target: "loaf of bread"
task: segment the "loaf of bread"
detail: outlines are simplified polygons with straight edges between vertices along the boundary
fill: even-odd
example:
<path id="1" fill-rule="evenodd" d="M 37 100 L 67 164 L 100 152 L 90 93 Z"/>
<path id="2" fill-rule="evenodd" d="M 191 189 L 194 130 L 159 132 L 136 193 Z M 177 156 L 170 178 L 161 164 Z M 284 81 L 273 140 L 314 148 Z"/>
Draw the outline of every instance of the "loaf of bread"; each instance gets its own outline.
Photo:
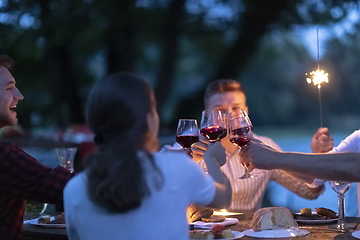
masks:
<path id="1" fill-rule="evenodd" d="M 280 229 L 294 227 L 298 226 L 293 217 L 289 209 L 282 207 L 269 207 L 267 208 L 262 208 L 258 210 L 255 212 L 251 222 L 251 228 L 255 231 Z"/>
<path id="2" fill-rule="evenodd" d="M 188 221 L 189 223 L 201 220 L 201 218 L 210 218 L 213 213 L 213 209 L 208 207 L 198 206 L 194 205 L 190 205 L 187 209 L 187 215 Z"/>

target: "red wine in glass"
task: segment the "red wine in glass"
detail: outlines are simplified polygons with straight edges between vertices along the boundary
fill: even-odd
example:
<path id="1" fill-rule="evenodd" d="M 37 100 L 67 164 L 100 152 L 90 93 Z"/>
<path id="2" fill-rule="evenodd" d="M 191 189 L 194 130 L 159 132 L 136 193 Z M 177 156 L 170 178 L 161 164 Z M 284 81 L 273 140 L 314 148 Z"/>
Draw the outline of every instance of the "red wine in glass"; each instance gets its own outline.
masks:
<path id="1" fill-rule="evenodd" d="M 241 148 L 248 144 L 251 140 L 253 136 L 252 130 L 252 126 L 249 126 L 245 125 L 244 127 L 244 122 L 241 121 L 243 120 L 236 119 L 232 119 L 230 124 L 231 124 L 230 142 L 231 142 Z"/>
<path id="2" fill-rule="evenodd" d="M 227 135 L 227 129 L 224 128 L 220 126 L 208 126 L 210 127 L 205 127 L 200 130 L 200 134 L 207 138 L 210 142 L 214 142 L 218 140 L 219 140 Z"/>
<path id="3" fill-rule="evenodd" d="M 231 142 L 239 147 L 243 147 L 248 144 L 251 140 L 251 138 L 243 137 L 232 137 L 231 139 L 230 137 L 230 142 Z"/>
<path id="4" fill-rule="evenodd" d="M 235 113 L 230 113 L 229 122 L 228 121 L 229 127 L 229 138 L 232 143 L 240 148 L 244 147 L 245 146 L 250 142 L 253 137 L 252 126 L 251 122 L 247 115 L 245 111 L 241 110 L 243 111 L 233 112 Z M 243 176 L 239 177 L 239 179 L 245 179 L 258 176 L 257 175 L 257 174 L 248 173 L 247 167 L 245 167 L 245 172 Z"/>
<path id="5" fill-rule="evenodd" d="M 231 132 L 230 141 L 239 147 L 243 147 L 248 144 L 251 140 L 253 135 L 251 126 L 244 126 L 246 127 L 242 127 L 234 129 Z"/>
<path id="6" fill-rule="evenodd" d="M 227 131 L 229 131 L 225 128 L 224 127 L 224 132 L 222 136 L 220 136 L 219 140 L 220 140 L 226 137 L 227 135 Z"/>
<path id="7" fill-rule="evenodd" d="M 224 116 L 219 110 L 205 110 L 202 112 L 201 127 L 200 134 L 207 138 L 210 142 L 215 142 L 221 139 L 227 135 L 227 131 Z"/>
<path id="8" fill-rule="evenodd" d="M 176 133 L 176 142 L 180 144 L 184 149 L 189 148 L 194 144 L 199 141 L 199 136 L 197 122 L 195 119 L 179 119 L 178 125 Z"/>
<path id="9" fill-rule="evenodd" d="M 199 136 L 191 135 L 180 135 L 176 136 L 176 142 L 180 144 L 183 148 L 191 148 L 192 145 L 199 141 Z"/>

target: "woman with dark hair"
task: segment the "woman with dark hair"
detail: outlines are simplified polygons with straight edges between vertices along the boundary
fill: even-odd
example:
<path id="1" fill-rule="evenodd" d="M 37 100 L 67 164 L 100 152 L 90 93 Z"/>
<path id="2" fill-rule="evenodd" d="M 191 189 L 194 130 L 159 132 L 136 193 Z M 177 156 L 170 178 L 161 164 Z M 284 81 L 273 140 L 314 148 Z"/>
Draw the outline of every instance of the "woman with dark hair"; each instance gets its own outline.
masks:
<path id="1" fill-rule="evenodd" d="M 202 170 L 187 154 L 170 152 L 156 153 L 158 149 L 158 142 L 157 138 L 159 122 L 153 90 L 144 80 L 135 75 L 127 73 L 116 73 L 98 82 L 93 88 L 87 101 L 86 116 L 88 125 L 95 134 L 96 152 L 87 159 L 85 170 L 68 183 L 64 191 L 66 223 L 69 239 L 107 239 L 167 239 L 188 239 L 188 228 L 186 216 L 186 208 L 191 204 L 206 205 L 217 208 L 226 208 L 230 205 L 231 197 L 231 188 L 228 180 L 222 172 L 215 156 L 219 156 L 219 151 L 223 152 L 219 161 L 224 161 L 225 157 L 224 149 L 219 144 L 215 144 L 206 151 L 204 156 L 209 174 L 205 174 Z"/>

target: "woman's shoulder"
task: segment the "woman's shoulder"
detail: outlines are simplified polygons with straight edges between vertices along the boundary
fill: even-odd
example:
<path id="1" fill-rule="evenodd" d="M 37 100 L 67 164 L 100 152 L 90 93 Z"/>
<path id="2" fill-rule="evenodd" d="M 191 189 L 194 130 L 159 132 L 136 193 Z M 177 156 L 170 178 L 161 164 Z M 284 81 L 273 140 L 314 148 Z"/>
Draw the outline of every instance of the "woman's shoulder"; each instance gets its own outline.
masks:
<path id="1" fill-rule="evenodd" d="M 171 150 L 169 151 L 163 151 L 155 153 L 155 158 L 160 159 L 168 159 L 170 158 L 174 160 L 182 160 L 186 159 L 191 160 L 191 157 L 187 154 L 183 152 L 175 150 Z"/>
<path id="2" fill-rule="evenodd" d="M 199 167 L 197 163 L 187 154 L 182 152 L 174 151 L 168 151 L 164 152 L 159 152 L 155 154 L 155 159 L 158 165 L 166 167 L 165 166 L 173 168 L 186 168 L 188 169 L 193 167 Z"/>
<path id="3" fill-rule="evenodd" d="M 83 187 L 85 184 L 86 178 L 86 174 L 83 172 L 80 173 L 70 179 L 65 187 L 65 192 L 68 191 L 72 191 L 83 188 Z"/>

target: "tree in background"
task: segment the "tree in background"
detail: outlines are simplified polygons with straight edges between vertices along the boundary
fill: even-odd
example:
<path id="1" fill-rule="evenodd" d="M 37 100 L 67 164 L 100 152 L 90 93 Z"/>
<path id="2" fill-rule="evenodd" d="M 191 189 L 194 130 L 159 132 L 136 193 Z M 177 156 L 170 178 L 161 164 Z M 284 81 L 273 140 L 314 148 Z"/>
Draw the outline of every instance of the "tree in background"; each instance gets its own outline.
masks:
<path id="1" fill-rule="evenodd" d="M 287 34 L 295 25 L 326 24 L 342 20 L 346 15 L 352 1 L 319 1 L 305 0 L 301 1 L 289 0 L 270 1 L 266 0 L 224 0 L 220 1 L 170 0 L 136 0 L 109 1 L 77 0 L 73 1 L 55 0 L 49 1 L 9 0 L 0 2 L 0 51 L 14 57 L 18 66 L 14 71 L 26 99 L 19 107 L 20 124 L 29 128 L 29 121 L 23 121 L 34 110 L 42 114 L 47 125 L 54 125 L 63 128 L 70 124 L 84 122 L 83 109 L 88 92 L 93 83 L 107 74 L 117 71 L 133 71 L 150 79 L 156 91 L 159 109 L 163 120 L 163 127 L 174 129 L 174 125 L 179 117 L 197 117 L 203 108 L 202 92 L 208 82 L 218 78 L 235 78 L 243 83 L 255 100 L 250 100 L 252 115 L 259 125 L 292 123 L 297 122 L 301 111 L 305 111 L 310 104 L 293 97 L 298 95 L 300 74 L 311 60 L 301 44 L 291 37 L 284 37 L 281 42 L 282 46 L 276 46 L 276 37 Z M 271 110 L 273 114 L 269 121 L 265 121 Z M 282 67 L 283 61 L 287 62 L 286 67 Z"/>

